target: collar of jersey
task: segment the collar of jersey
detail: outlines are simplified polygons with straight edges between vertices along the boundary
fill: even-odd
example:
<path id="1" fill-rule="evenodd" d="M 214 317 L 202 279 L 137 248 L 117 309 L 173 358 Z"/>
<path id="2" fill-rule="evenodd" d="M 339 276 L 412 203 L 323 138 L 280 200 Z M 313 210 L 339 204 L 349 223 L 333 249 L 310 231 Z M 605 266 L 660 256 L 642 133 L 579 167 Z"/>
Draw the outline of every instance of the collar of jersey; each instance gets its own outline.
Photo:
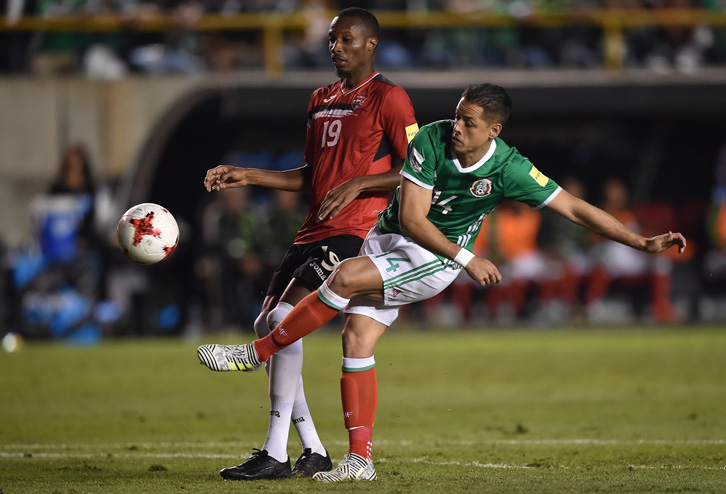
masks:
<path id="1" fill-rule="evenodd" d="M 379 74 L 378 72 L 374 72 L 369 78 L 360 84 L 356 87 L 352 89 L 347 92 L 344 89 L 344 80 L 341 80 L 339 85 L 339 89 L 342 95 L 345 96 L 345 95 L 353 92 L 359 89 L 368 83 Z"/>
<path id="2" fill-rule="evenodd" d="M 451 156 L 453 161 L 459 172 L 464 173 L 471 173 L 475 171 L 485 164 L 493 155 L 496 149 L 496 142 L 497 141 L 493 140 L 489 149 L 487 152 L 478 162 L 471 166 L 465 168 L 461 166 L 452 145 L 451 150 Z"/>

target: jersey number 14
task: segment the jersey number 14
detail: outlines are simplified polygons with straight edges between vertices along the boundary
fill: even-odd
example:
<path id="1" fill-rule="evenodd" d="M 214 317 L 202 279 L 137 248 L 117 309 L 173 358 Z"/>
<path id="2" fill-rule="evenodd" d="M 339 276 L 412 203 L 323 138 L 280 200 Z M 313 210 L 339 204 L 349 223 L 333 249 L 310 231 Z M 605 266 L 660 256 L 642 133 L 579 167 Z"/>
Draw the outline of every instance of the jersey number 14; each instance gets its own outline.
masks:
<path id="1" fill-rule="evenodd" d="M 456 195 L 451 196 L 440 201 L 439 200 L 441 195 L 441 191 L 434 191 L 434 194 L 432 198 L 431 204 L 438 206 L 442 208 L 442 214 L 447 214 L 453 210 L 453 209 L 448 203 L 456 199 Z"/>

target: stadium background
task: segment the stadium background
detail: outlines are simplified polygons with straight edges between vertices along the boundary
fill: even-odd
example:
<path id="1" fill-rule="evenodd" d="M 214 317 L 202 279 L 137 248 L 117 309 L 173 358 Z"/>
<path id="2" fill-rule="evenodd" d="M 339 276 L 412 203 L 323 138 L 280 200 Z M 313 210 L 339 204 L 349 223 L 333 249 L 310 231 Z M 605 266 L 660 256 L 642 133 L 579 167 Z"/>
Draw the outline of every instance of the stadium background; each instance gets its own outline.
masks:
<path id="1" fill-rule="evenodd" d="M 325 30 L 336 8 L 348 6 L 345 2 L 238 2 L 239 11 L 226 14 L 222 7 L 236 2 L 139 2 L 131 13 L 127 3 L 102 2 L 53 10 L 42 2 L 6 2 L 0 38 L 3 48 L 0 84 L 0 239 L 3 248 L 2 317 L 4 329 L 32 338 L 59 337 L 87 343 L 105 336 L 164 334 L 200 334 L 226 330 L 248 330 L 271 266 L 241 268 L 236 280 L 225 280 L 202 231 L 212 200 L 200 185 L 206 169 L 223 162 L 282 169 L 300 165 L 309 92 L 336 79 L 325 57 Z M 608 323 L 722 323 L 726 320 L 723 251 L 725 214 L 708 214 L 723 209 L 726 159 L 722 122 L 726 107 L 726 17 L 719 2 L 574 2 L 367 2 L 379 15 L 383 29 L 376 67 L 411 95 L 420 125 L 450 116 L 463 88 L 471 82 L 494 82 L 509 89 L 515 108 L 502 136 L 557 182 L 573 174 L 583 181 L 590 201 L 598 205 L 601 185 L 613 176 L 625 182 L 633 204 L 673 221 L 664 228 L 684 231 L 689 241 L 689 256 L 673 264 L 670 294 L 678 316 L 665 322 L 639 316 L 647 313 L 648 297 L 613 289 L 611 309 L 626 307 L 626 315 L 603 320 Z M 49 190 L 66 147 L 78 141 L 89 149 L 96 187 L 94 228 L 99 256 L 81 256 L 80 270 L 98 273 L 89 292 L 74 288 L 75 278 L 63 269 L 41 278 L 56 261 L 45 259 L 40 237 L 48 212 L 39 215 L 35 203 Z M 149 201 L 169 207 L 182 226 L 180 248 L 169 261 L 153 267 L 135 267 L 112 246 L 116 219 L 128 206 Z M 226 307 L 211 307 L 208 301 L 226 285 L 250 300 L 249 308 L 221 316 Z M 252 190 L 247 217 L 268 219 L 275 198 L 265 191 Z M 534 310 L 526 310 L 508 324 L 542 324 Z M 578 317 L 553 319 L 553 325 L 582 325 L 592 321 L 582 314 Z M 420 324 L 427 320 L 415 307 L 404 321 Z M 461 325 L 461 317 L 436 319 L 443 324 Z M 493 320 L 478 320 L 479 328 L 497 325 Z M 273 258 L 262 245 L 257 255 Z"/>

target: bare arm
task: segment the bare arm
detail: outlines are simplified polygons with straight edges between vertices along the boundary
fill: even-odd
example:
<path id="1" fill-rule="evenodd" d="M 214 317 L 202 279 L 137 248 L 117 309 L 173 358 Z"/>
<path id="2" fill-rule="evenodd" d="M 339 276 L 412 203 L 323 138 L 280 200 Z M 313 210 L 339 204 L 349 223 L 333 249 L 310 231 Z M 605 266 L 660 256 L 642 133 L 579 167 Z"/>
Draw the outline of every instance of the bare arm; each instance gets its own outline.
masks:
<path id="1" fill-rule="evenodd" d="M 632 231 L 611 215 L 604 211 L 562 190 L 547 206 L 565 218 L 602 236 L 630 247 L 649 253 L 658 253 L 676 245 L 680 254 L 686 249 L 686 241 L 682 234 L 669 232 L 648 239 Z"/>
<path id="2" fill-rule="evenodd" d="M 400 172 L 402 164 L 382 174 L 368 175 L 355 177 L 330 190 L 321 204 L 318 214 L 318 222 L 326 218 L 332 219 L 354 200 L 362 193 L 368 191 L 386 191 L 395 189 L 400 183 Z"/>
<path id="3" fill-rule="evenodd" d="M 256 185 L 270 188 L 296 192 L 308 190 L 309 185 L 301 168 L 284 171 L 275 171 L 221 165 L 207 171 L 204 182 L 205 187 L 207 191 L 218 191 L 230 188 L 244 187 L 250 185 Z"/>
<path id="4" fill-rule="evenodd" d="M 434 253 L 453 260 L 462 248 L 449 240 L 445 236 L 427 217 L 431 205 L 432 191 L 421 187 L 403 177 L 401 184 L 401 200 L 399 214 L 399 219 L 402 231 L 419 245 Z M 501 276 L 495 265 L 486 259 L 475 257 L 466 264 L 465 269 L 471 278 L 483 285 L 501 282 Z"/>

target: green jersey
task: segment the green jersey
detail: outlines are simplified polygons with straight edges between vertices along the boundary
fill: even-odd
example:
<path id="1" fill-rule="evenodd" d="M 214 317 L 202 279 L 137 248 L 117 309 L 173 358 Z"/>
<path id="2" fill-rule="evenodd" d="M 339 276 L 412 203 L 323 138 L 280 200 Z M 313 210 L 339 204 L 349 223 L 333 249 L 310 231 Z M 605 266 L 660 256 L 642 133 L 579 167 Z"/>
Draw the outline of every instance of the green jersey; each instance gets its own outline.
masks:
<path id="1" fill-rule="evenodd" d="M 534 208 L 541 208 L 548 204 L 561 190 L 557 184 L 537 170 L 530 161 L 499 138 L 495 139 L 486 155 L 478 163 L 463 169 L 453 150 L 451 142 L 454 120 L 442 120 L 423 126 L 411 141 L 401 174 L 407 179 L 422 187 L 433 191 L 431 207 L 427 217 L 449 240 L 471 251 L 483 220 L 494 208 L 507 198 L 525 203 Z M 402 234 L 398 217 L 400 201 L 400 186 L 388 208 L 379 215 L 378 224 L 382 232 Z"/>

